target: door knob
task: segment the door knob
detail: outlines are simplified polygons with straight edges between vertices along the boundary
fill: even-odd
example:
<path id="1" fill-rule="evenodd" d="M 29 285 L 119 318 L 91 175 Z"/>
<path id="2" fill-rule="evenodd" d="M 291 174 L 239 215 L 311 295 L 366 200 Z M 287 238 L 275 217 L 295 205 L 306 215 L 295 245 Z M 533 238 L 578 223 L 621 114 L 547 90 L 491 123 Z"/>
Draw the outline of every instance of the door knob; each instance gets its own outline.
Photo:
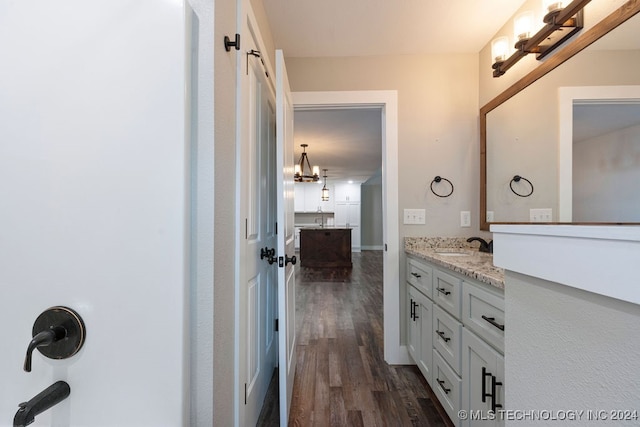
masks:
<path id="1" fill-rule="evenodd" d="M 288 263 L 292 263 L 294 265 L 296 264 L 297 260 L 296 256 L 289 257 L 285 255 L 285 267 Z"/>
<path id="2" fill-rule="evenodd" d="M 32 331 L 32 339 L 28 346 L 23 369 L 27 372 L 31 372 L 33 351 L 37 349 L 45 356 L 52 359 L 65 359 L 74 355 L 80 350 L 84 343 L 86 336 L 86 331 L 84 323 L 81 317 L 73 310 L 67 307 L 59 306 L 55 306 L 46 310 L 40 314 L 34 323 Z"/>

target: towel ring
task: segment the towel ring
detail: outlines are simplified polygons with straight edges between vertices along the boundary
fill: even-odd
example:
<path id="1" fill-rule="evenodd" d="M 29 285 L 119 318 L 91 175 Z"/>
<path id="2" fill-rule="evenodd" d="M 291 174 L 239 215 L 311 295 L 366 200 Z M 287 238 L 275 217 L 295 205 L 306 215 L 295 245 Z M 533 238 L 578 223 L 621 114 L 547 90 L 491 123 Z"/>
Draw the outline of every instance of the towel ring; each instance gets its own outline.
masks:
<path id="1" fill-rule="evenodd" d="M 532 183 L 527 179 L 521 176 L 517 175 L 515 175 L 510 182 L 510 187 L 512 192 L 518 196 L 523 197 L 529 197 L 534 191 L 534 187 Z M 523 180 L 525 181 L 530 185 L 531 189 L 530 193 L 525 194 L 521 194 L 515 191 L 513 187 L 513 183 L 516 182 L 520 182 L 518 181 Z"/>
<path id="2" fill-rule="evenodd" d="M 430 185 L 430 190 L 431 188 L 432 193 L 439 197 L 443 198 L 448 197 L 452 194 L 454 190 L 454 186 L 452 182 L 449 180 L 445 178 L 439 177 L 441 176 L 436 176 L 432 181 Z M 434 182 L 439 183 L 443 180 L 447 182 L 451 185 L 451 190 L 448 194 L 444 195 L 439 194 L 434 191 L 433 186 Z"/>

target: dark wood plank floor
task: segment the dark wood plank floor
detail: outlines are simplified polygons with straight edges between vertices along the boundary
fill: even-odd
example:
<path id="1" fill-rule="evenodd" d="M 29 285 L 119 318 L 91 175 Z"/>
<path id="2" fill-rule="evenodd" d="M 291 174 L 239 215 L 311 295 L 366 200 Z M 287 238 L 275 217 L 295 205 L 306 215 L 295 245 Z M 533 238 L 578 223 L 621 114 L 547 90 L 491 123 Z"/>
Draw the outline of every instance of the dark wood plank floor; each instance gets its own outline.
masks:
<path id="1" fill-rule="evenodd" d="M 415 366 L 390 366 L 383 359 L 382 251 L 365 251 L 353 254 L 353 269 L 316 269 L 296 267 L 297 297 L 297 363 L 289 425 L 300 426 L 452 426 L 423 377 Z M 276 371 L 259 420 L 258 426 L 279 426 Z"/>

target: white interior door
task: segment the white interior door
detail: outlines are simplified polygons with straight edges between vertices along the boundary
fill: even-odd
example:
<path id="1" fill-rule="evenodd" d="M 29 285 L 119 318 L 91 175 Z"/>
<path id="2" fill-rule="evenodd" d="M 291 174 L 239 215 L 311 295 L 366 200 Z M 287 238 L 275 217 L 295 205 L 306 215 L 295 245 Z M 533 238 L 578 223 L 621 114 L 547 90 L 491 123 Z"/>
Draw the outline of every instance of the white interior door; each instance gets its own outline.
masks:
<path id="1" fill-rule="evenodd" d="M 189 246 L 189 148 L 185 139 L 186 36 L 185 5 L 182 1 L 131 0 L 55 1 L 0 1 L 0 210 L 0 324 L 4 325 L 0 355 L 0 426 L 10 426 L 19 403 L 28 401 L 58 380 L 69 383 L 70 396 L 35 418 L 34 426 L 175 426 L 188 424 L 187 371 L 189 333 L 187 325 Z M 59 305 L 71 307 L 83 318 L 87 330 L 84 345 L 77 354 L 63 360 L 48 359 L 35 349 L 31 373 L 22 370 L 35 319 L 47 308 Z"/>
<path id="2" fill-rule="evenodd" d="M 276 306 L 276 279 L 277 265 L 269 263 L 271 248 L 275 254 L 276 241 L 275 230 L 275 100 L 260 56 L 240 53 L 242 64 L 238 69 L 240 115 L 238 160 L 240 164 L 240 204 L 241 224 L 239 240 L 239 259 L 243 260 L 239 270 L 240 285 L 239 292 L 239 360 L 240 392 L 244 394 L 244 403 L 240 410 L 239 425 L 256 425 L 276 363 L 277 343 L 275 330 Z M 244 51 L 258 52 L 260 47 L 247 12 L 245 16 L 243 35 Z"/>
<path id="3" fill-rule="evenodd" d="M 294 151 L 293 142 L 293 104 L 282 50 L 276 50 L 276 103 L 277 163 L 276 169 L 277 179 L 277 199 L 278 245 L 277 249 L 278 261 L 278 303 L 279 325 L 279 388 L 280 410 L 280 426 L 287 426 L 292 394 L 296 359 L 295 355 L 296 341 L 295 312 L 295 281 L 294 266 L 290 259 L 295 260 L 294 223 L 294 185 L 293 176 L 294 162 L 293 155 Z"/>

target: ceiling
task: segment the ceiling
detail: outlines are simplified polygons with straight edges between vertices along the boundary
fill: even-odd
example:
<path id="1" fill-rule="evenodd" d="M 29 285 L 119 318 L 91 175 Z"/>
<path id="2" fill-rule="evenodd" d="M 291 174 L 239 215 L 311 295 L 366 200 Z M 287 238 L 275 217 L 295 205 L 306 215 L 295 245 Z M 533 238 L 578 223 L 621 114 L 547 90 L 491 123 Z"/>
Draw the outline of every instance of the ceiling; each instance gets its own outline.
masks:
<path id="1" fill-rule="evenodd" d="M 283 49 L 286 57 L 312 57 L 455 53 L 478 53 L 481 49 L 524 2 L 523 0 L 274 0 L 262 0 L 276 48 Z M 307 153 L 311 163 L 327 169 L 328 181 L 351 180 L 362 183 L 381 170 L 381 114 L 379 110 L 341 110 L 295 111 L 295 161 L 299 159 L 302 149 L 299 144 L 308 143 Z"/>
<path id="2" fill-rule="evenodd" d="M 381 127 L 382 121 L 381 110 L 376 108 L 360 109 L 344 109 L 296 110 L 294 118 L 294 161 L 298 162 L 302 152 L 301 144 L 309 144 L 306 150 L 311 166 L 318 165 L 322 174 L 322 169 L 327 169 L 327 181 L 332 182 L 352 180 L 360 183 L 364 182 L 379 171 L 382 165 L 382 135 Z"/>
<path id="3" fill-rule="evenodd" d="M 591 138 L 598 137 L 619 130 L 634 126 L 640 125 L 640 100 L 635 100 L 631 102 L 623 102 L 591 103 L 574 105 L 573 110 L 573 138 L 574 142 L 580 142 Z"/>
<path id="4" fill-rule="evenodd" d="M 299 0 L 264 0 L 263 4 L 270 26 L 276 48 L 284 50 L 285 57 L 316 57 L 448 53 L 478 53 L 510 18 L 524 2 L 523 0 Z"/>

